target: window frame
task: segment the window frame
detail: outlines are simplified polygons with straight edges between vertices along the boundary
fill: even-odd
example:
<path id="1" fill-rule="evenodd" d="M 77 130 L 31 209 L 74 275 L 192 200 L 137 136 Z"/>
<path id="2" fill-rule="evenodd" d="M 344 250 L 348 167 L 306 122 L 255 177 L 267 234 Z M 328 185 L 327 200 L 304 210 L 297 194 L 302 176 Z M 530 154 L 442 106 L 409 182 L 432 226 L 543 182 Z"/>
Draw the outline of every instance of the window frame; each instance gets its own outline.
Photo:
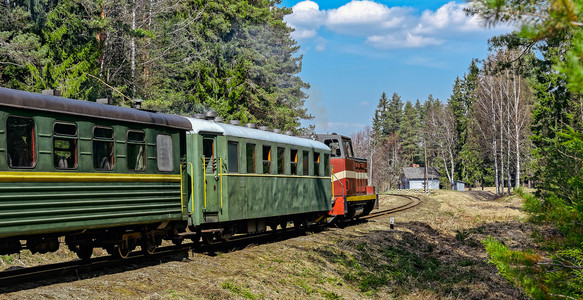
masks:
<path id="1" fill-rule="evenodd" d="M 239 173 L 240 171 L 240 165 L 239 160 L 240 162 L 239 155 L 240 151 L 239 150 L 239 143 L 238 141 L 228 140 L 227 143 L 227 155 L 228 159 L 227 164 L 227 169 L 229 173 Z M 234 144 L 236 148 L 234 158 L 236 161 L 236 170 L 231 170 L 231 165 L 233 157 L 230 152 L 231 148 L 229 147 Z"/>
<path id="2" fill-rule="evenodd" d="M 160 172 L 168 173 L 169 172 L 173 172 L 174 170 L 174 148 L 173 139 L 171 134 L 162 132 L 158 132 L 156 135 L 156 160 L 157 170 Z M 170 169 L 162 169 L 160 164 L 162 160 L 163 156 L 159 155 L 165 151 L 161 151 L 160 146 L 161 144 L 159 138 L 164 136 L 164 137 L 168 137 L 169 145 L 169 151 L 165 152 L 169 152 L 168 158 L 167 162 L 169 162 Z"/>
<path id="3" fill-rule="evenodd" d="M 128 129 L 126 133 L 126 153 L 127 167 L 129 171 L 138 172 L 145 172 L 147 169 L 147 159 L 146 134 L 144 130 Z M 139 145 L 143 146 L 142 156 L 143 162 L 143 169 L 136 169 L 135 166 L 132 169 L 130 165 L 130 146 L 135 146 Z M 134 140 L 130 140 L 130 133 L 132 132 L 139 133 L 143 134 L 143 140 L 141 141 Z"/>
<path id="4" fill-rule="evenodd" d="M 97 171 L 114 171 L 116 163 L 115 158 L 115 132 L 113 126 L 110 127 L 106 126 L 98 125 L 93 127 L 92 132 L 92 150 L 93 168 Z M 96 143 L 111 143 L 111 164 L 110 168 L 98 168 L 96 165 Z M 111 133 L 111 138 L 103 137 L 96 137 L 96 129 L 106 129 L 111 130 L 112 134 Z M 103 165 L 103 159 L 107 157 L 103 157 L 99 165 Z"/>
<path id="5" fill-rule="evenodd" d="M 290 149 L 290 174 L 293 175 L 297 176 L 299 172 L 298 163 L 298 149 Z M 294 157 L 294 153 L 295 151 L 295 155 Z M 295 173 L 294 171 L 295 168 Z"/>
<path id="6" fill-rule="evenodd" d="M 265 145 L 265 144 L 261 146 L 262 152 L 262 168 L 263 166 L 262 174 L 272 174 L 271 167 L 272 169 L 272 146 L 270 145 Z M 266 160 L 265 158 L 265 149 L 268 149 L 267 158 Z M 267 163 L 267 167 L 266 169 L 266 165 Z"/>
<path id="7" fill-rule="evenodd" d="M 37 162 L 37 150 L 36 123 L 33 117 L 25 117 L 14 115 L 8 115 L 6 118 L 5 128 L 6 130 L 6 162 L 9 168 L 14 169 L 35 169 Z M 14 166 L 11 162 L 10 152 L 11 152 L 9 148 L 11 148 L 10 135 L 8 124 L 10 118 L 24 119 L 32 121 L 32 132 L 30 133 L 30 137 L 32 140 L 32 146 L 30 147 L 31 157 L 31 161 L 30 166 Z"/>
<path id="8" fill-rule="evenodd" d="M 330 148 L 331 150 L 331 157 L 335 157 L 339 158 L 343 157 L 343 146 L 342 141 L 335 137 L 330 137 L 332 138 L 326 139 L 324 140 L 324 144 Z M 330 145 L 333 143 L 337 144 L 335 145 L 335 149 L 333 149 Z M 338 154 L 336 153 L 341 152 Z"/>
<path id="9" fill-rule="evenodd" d="M 326 153 L 324 153 L 324 176 L 330 176 L 331 174 L 331 173 L 330 154 Z"/>
<path id="10" fill-rule="evenodd" d="M 309 168 L 309 155 L 310 151 L 308 151 L 304 150 L 302 154 L 302 175 L 304 176 L 308 176 L 310 175 Z"/>
<path id="11" fill-rule="evenodd" d="M 320 176 L 320 158 L 321 154 L 319 152 L 313 151 L 313 163 L 314 171 L 313 169 L 314 176 Z"/>
<path id="12" fill-rule="evenodd" d="M 78 147 L 79 131 L 78 125 L 74 122 L 58 121 L 53 122 L 52 139 L 53 166 L 58 170 L 77 170 L 79 166 L 79 151 Z M 74 147 L 74 167 L 60 168 L 57 161 L 55 161 L 56 157 L 55 142 L 56 139 L 71 141 L 73 141 Z M 75 135 L 60 134 L 56 132 L 57 125 L 67 125 L 75 127 Z"/>
<path id="13" fill-rule="evenodd" d="M 286 148 L 284 147 L 277 147 L 277 166 L 276 171 L 278 175 L 284 175 L 286 174 L 285 165 L 285 152 Z"/>
<path id="14" fill-rule="evenodd" d="M 245 149 L 246 167 L 246 173 L 249 174 L 257 174 L 257 166 L 256 159 L 257 153 L 256 149 L 257 149 L 256 144 L 252 143 L 246 143 Z M 252 153 L 251 162 L 249 160 L 249 150 L 252 149 Z M 249 169 L 250 165 L 252 167 L 252 171 L 251 173 Z"/>

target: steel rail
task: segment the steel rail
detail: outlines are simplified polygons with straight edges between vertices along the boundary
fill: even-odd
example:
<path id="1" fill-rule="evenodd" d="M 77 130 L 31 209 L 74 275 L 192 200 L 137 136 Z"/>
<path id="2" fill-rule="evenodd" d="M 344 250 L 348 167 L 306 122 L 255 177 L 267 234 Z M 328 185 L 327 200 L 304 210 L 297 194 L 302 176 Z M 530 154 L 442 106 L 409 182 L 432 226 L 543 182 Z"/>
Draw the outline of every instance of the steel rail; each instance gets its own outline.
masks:
<path id="1" fill-rule="evenodd" d="M 408 199 L 409 201 L 408 203 L 395 207 L 385 210 L 374 212 L 362 217 L 359 218 L 361 219 L 370 219 L 390 214 L 406 210 L 414 207 L 420 204 L 422 200 L 418 197 L 413 196 L 409 195 L 395 194 L 387 194 L 390 196 L 404 197 Z"/>
<path id="2" fill-rule="evenodd" d="M 189 245 L 183 246 L 169 246 L 158 248 L 154 254 L 147 254 L 142 251 L 132 252 L 129 257 L 125 259 L 117 258 L 113 256 L 102 256 L 93 258 L 89 260 L 76 260 L 52 264 L 1 271 L 0 274 L 0 293 L 5 292 L 15 285 L 48 279 L 52 279 L 69 275 L 79 276 L 80 274 L 112 268 L 118 268 L 132 265 L 138 262 L 147 261 L 155 261 L 156 258 L 166 257 L 172 254 L 184 253 L 188 256 Z"/>

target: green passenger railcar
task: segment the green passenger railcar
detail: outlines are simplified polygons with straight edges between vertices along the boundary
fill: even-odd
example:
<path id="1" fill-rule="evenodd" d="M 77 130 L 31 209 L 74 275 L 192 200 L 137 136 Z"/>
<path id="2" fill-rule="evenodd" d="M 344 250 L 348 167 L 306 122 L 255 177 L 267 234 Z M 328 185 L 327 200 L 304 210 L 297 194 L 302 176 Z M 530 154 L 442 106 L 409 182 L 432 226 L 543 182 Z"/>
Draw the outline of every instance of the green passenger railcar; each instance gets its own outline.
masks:
<path id="1" fill-rule="evenodd" d="M 168 233 L 182 229 L 172 227 L 187 219 L 186 202 L 182 194 L 181 161 L 185 160 L 185 131 L 191 129 L 190 123 L 184 118 L 132 109 L 0 88 L 0 255 L 18 252 L 24 245 L 33 252 L 55 251 L 59 246 L 59 237 L 63 237 L 70 248 L 83 258 L 90 257 L 94 246 L 104 247 L 110 252 L 124 257 L 138 244 L 150 252 Z"/>
<path id="2" fill-rule="evenodd" d="M 278 225 L 285 228 L 290 221 L 297 227 L 304 227 L 310 222 L 323 221 L 331 207 L 330 150 L 325 144 L 307 139 L 262 130 L 198 119 L 189 118 L 193 129 L 187 135 L 187 167 L 190 178 L 188 209 L 190 226 L 206 240 L 227 237 L 233 234 L 265 231 L 267 226 L 275 229 Z"/>

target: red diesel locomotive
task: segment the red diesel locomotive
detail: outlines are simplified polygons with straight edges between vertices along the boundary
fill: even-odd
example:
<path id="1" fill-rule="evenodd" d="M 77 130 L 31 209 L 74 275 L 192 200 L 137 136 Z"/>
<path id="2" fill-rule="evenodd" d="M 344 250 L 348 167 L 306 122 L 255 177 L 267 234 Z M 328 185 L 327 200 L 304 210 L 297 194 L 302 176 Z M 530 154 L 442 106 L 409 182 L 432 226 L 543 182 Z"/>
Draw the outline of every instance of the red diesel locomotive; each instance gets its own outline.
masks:
<path id="1" fill-rule="evenodd" d="M 368 177 L 367 172 L 368 164 L 366 159 L 355 157 L 353 150 L 351 138 L 334 133 L 332 134 L 313 134 L 309 138 L 325 143 L 331 150 L 332 181 L 333 196 L 335 200 L 330 215 L 338 219 L 349 219 L 356 218 L 367 215 L 374 209 L 378 209 L 378 196 L 375 192 L 373 187 L 367 185 Z"/>

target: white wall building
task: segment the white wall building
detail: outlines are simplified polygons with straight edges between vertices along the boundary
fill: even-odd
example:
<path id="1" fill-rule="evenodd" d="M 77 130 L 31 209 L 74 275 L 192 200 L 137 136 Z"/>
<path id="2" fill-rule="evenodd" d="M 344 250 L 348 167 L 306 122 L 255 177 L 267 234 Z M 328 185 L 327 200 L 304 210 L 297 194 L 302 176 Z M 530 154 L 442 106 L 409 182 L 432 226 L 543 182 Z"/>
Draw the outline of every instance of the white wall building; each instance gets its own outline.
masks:
<path id="1" fill-rule="evenodd" d="M 401 180 L 400 187 L 401 189 L 424 190 L 425 171 L 425 167 L 405 167 L 401 176 Z M 428 189 L 439 189 L 439 183 L 440 173 L 436 168 L 432 167 L 427 167 L 428 179 Z"/>

